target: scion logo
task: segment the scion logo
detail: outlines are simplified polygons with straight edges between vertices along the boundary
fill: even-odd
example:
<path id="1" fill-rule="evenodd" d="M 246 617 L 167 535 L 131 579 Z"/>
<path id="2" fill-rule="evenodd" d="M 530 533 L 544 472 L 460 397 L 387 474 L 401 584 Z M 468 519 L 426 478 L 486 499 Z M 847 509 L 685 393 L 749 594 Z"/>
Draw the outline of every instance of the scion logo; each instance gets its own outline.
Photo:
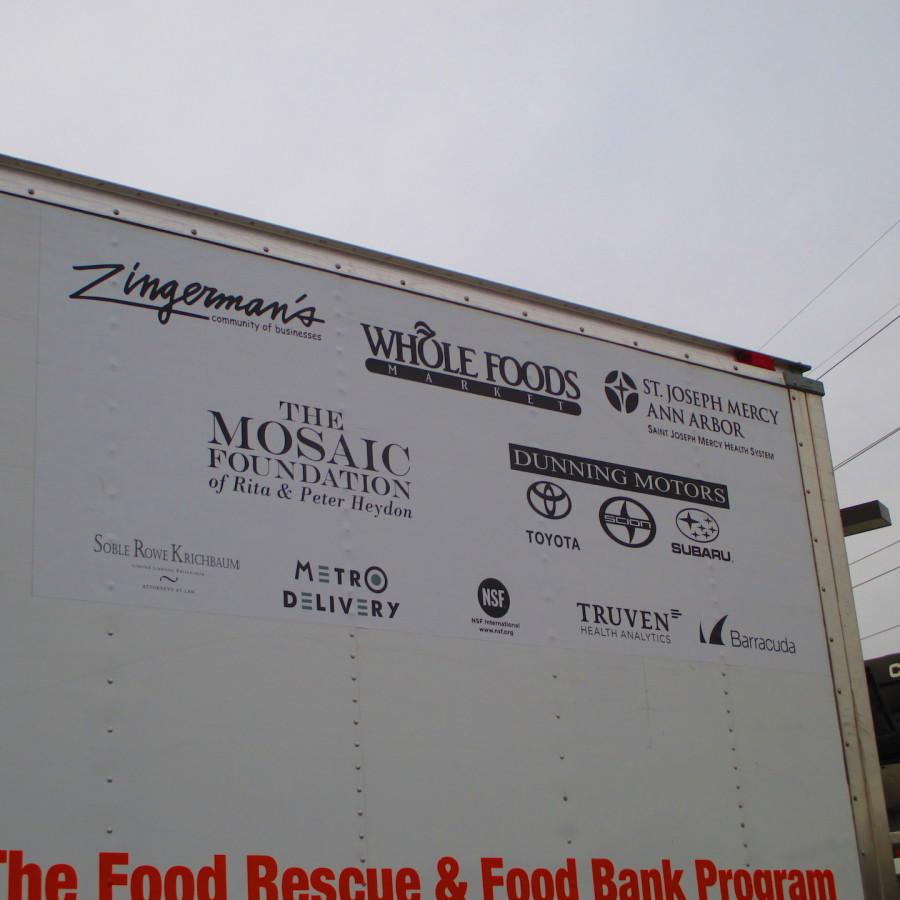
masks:
<path id="1" fill-rule="evenodd" d="M 570 512 L 572 508 L 572 501 L 567 492 L 561 486 L 549 481 L 537 481 L 530 485 L 526 494 L 527 501 L 532 510 L 542 517 L 555 520 L 565 518 Z"/>
<path id="2" fill-rule="evenodd" d="M 718 523 L 710 514 L 699 509 L 688 508 L 679 512 L 676 517 L 676 524 L 680 532 L 691 541 L 702 543 L 714 542 L 718 537 L 720 532 Z"/>
<path id="3" fill-rule="evenodd" d="M 605 378 L 605 393 L 610 404 L 619 412 L 632 413 L 636 410 L 639 400 L 639 395 L 635 381 L 625 371 L 613 370 Z"/>
<path id="4" fill-rule="evenodd" d="M 607 536 L 620 545 L 631 548 L 644 547 L 652 542 L 656 534 L 656 526 L 655 519 L 647 508 L 635 500 L 623 497 L 613 497 L 606 501 L 598 512 L 601 525 Z"/>
<path id="5" fill-rule="evenodd" d="M 770 636 L 750 634 L 735 628 L 729 628 L 725 635 L 724 628 L 728 613 L 715 622 L 707 638 L 704 633 L 702 622 L 699 627 L 699 637 L 700 643 L 705 644 L 755 650 L 760 652 L 792 655 L 796 654 L 796 643 L 787 637 L 775 638 Z"/>

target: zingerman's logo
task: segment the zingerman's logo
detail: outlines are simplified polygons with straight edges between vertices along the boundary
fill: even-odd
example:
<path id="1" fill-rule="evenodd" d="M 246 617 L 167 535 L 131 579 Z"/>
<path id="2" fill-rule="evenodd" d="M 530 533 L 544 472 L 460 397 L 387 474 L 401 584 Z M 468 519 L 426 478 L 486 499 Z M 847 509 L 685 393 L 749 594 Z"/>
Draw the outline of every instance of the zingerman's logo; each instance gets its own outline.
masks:
<path id="1" fill-rule="evenodd" d="M 159 323 L 166 326 L 174 315 L 206 320 L 221 320 L 214 313 L 228 313 L 240 317 L 230 321 L 268 331 L 274 328 L 275 332 L 311 336 L 283 326 L 297 323 L 308 329 L 325 321 L 316 316 L 316 307 L 307 303 L 308 295 L 303 293 L 290 303 L 256 297 L 248 298 L 240 294 L 231 294 L 215 286 L 194 281 L 184 284 L 176 279 L 140 271 L 141 263 L 135 261 L 121 286 L 117 278 L 127 267 L 120 263 L 101 263 L 73 265 L 72 269 L 78 272 L 91 272 L 90 280 L 69 295 L 69 299 L 98 301 L 154 311 Z M 259 323 L 258 319 L 268 319 L 273 325 Z"/>
<path id="2" fill-rule="evenodd" d="M 413 331 L 407 332 L 361 322 L 371 356 L 364 363 L 369 372 L 461 392 L 573 415 L 580 415 L 582 407 L 576 402 L 581 396 L 577 371 L 533 360 L 522 360 L 511 355 L 489 350 L 480 350 L 439 339 L 436 331 L 424 321 L 417 321 Z"/>

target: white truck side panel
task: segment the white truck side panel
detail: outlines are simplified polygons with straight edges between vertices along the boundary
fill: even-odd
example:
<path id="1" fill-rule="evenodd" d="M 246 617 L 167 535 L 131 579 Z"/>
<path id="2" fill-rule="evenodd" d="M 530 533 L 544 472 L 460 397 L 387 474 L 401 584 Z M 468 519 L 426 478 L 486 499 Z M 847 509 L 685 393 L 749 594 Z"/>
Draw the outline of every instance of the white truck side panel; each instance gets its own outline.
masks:
<path id="1" fill-rule="evenodd" d="M 865 838 L 854 816 L 832 672 L 835 660 L 820 618 L 811 630 L 808 611 L 791 620 L 813 647 L 798 665 L 700 645 L 694 638 L 727 608 L 710 617 L 679 587 L 679 597 L 630 597 L 654 607 L 685 606 L 677 653 L 557 643 L 536 627 L 532 639 L 515 642 L 456 632 L 438 617 L 395 628 L 163 607 L 118 587 L 109 601 L 77 590 L 59 599 L 33 595 L 35 494 L 44 503 L 42 534 L 54 535 L 53 513 L 66 528 L 38 549 L 52 569 L 53 540 L 66 547 L 66 531 L 103 509 L 105 485 L 57 486 L 64 496 L 94 495 L 96 503 L 53 512 L 54 484 L 35 484 L 35 460 L 49 449 L 35 446 L 38 372 L 60 361 L 38 359 L 38 347 L 62 346 L 57 336 L 38 335 L 40 284 L 55 262 L 39 258 L 42 227 L 60 220 L 57 208 L 0 194 L 0 673 L 2 722 L 0 793 L 0 849 L 17 850 L 44 867 L 67 862 L 79 872 L 78 900 L 98 898 L 98 853 L 128 851 L 133 865 L 204 867 L 216 853 L 227 855 L 229 895 L 244 900 L 246 855 L 271 854 L 283 867 L 411 867 L 421 875 L 423 897 L 435 896 L 438 859 L 454 856 L 473 900 L 482 897 L 480 859 L 503 856 L 506 866 L 557 868 L 575 858 L 581 897 L 592 897 L 590 860 L 609 857 L 617 867 L 654 868 L 664 859 L 685 870 L 684 893 L 699 898 L 694 861 L 710 859 L 721 869 L 832 871 L 839 898 L 863 897 L 859 850 Z M 805 529 L 793 536 L 815 592 L 820 552 Z M 249 542 L 267 541 L 267 503 L 243 514 Z M 447 571 L 431 571 L 444 597 L 443 580 L 474 565 L 446 542 Z M 772 583 L 764 535 L 758 547 L 761 608 Z M 729 597 L 711 564 L 703 570 L 710 597 Z M 319 264 L 323 251 L 300 246 L 293 251 Z M 96 201 L 73 191 L 71 206 L 86 208 Z M 403 601 L 427 607 L 434 597 L 404 596 Z M 878 877 L 868 877 L 865 896 L 877 897 Z M 51 466 L 42 477 L 61 478 L 65 471 Z M 8 887 L 0 857 L 0 897 Z M 340 378 L 342 361 L 322 379 Z M 517 499 L 531 479 L 520 474 Z M 72 477 L 88 472 L 74 459 Z M 354 554 L 367 552 L 348 536 Z"/>

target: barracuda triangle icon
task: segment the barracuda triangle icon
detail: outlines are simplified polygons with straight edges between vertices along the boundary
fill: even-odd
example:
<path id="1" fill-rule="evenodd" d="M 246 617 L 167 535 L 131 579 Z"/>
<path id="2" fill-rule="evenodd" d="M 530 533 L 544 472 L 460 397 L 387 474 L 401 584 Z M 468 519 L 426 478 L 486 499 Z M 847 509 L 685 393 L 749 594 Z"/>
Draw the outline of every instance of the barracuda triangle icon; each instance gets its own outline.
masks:
<path id="1" fill-rule="evenodd" d="M 722 633 L 725 621 L 728 617 L 728 613 L 716 622 L 712 629 L 708 641 L 703 632 L 702 622 L 699 627 L 699 632 L 700 642 L 704 644 L 719 645 L 723 645 Z"/>

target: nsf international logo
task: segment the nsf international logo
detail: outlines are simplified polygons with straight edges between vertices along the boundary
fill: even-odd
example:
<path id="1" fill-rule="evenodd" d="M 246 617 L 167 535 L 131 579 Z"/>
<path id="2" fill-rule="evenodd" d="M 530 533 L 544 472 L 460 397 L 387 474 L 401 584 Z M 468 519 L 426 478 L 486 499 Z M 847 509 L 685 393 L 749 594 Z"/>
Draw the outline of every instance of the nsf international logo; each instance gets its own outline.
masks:
<path id="1" fill-rule="evenodd" d="M 634 412 L 637 408 L 639 400 L 639 395 L 635 381 L 626 372 L 619 370 L 612 370 L 605 378 L 605 391 L 608 401 L 617 411 L 629 414 Z"/>
<path id="2" fill-rule="evenodd" d="M 547 519 L 556 520 L 564 518 L 569 514 L 572 508 L 572 502 L 570 496 L 561 486 L 549 481 L 538 481 L 531 484 L 527 490 L 526 498 L 529 505 L 534 512 Z"/>

